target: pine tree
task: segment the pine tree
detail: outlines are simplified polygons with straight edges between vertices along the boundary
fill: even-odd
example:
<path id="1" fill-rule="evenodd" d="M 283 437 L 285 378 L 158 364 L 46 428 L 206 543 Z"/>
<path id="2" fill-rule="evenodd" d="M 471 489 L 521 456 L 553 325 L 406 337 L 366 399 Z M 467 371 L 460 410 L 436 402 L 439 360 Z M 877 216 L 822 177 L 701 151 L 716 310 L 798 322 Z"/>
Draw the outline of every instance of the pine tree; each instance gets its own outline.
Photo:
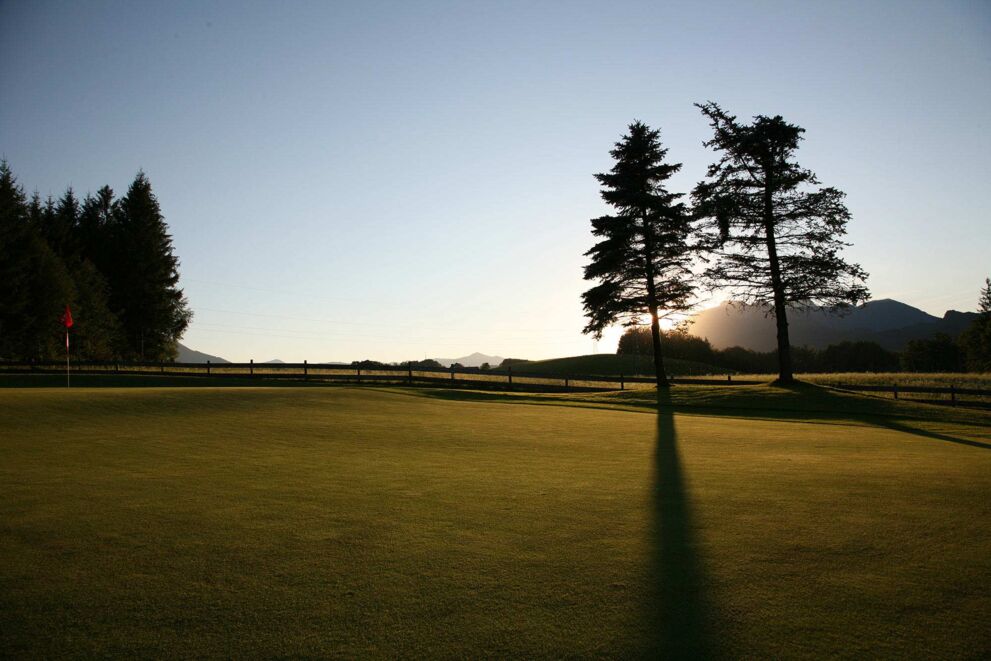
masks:
<path id="1" fill-rule="evenodd" d="M 172 240 L 149 181 L 143 172 L 139 172 L 119 206 L 113 234 L 116 257 L 109 273 L 113 308 L 119 312 L 126 348 L 126 355 L 144 360 L 168 360 L 174 358 L 178 341 L 193 315 L 179 286 L 178 258 L 174 255 Z"/>
<path id="2" fill-rule="evenodd" d="M 77 256 L 79 252 L 78 239 L 78 226 L 80 211 L 79 203 L 71 186 L 62 197 L 53 206 L 50 200 L 45 213 L 42 229 L 42 234 L 51 249 L 62 259 L 67 262 Z"/>
<path id="3" fill-rule="evenodd" d="M 11 359 L 20 357 L 24 344 L 25 319 L 30 311 L 31 303 L 27 286 L 31 267 L 28 250 L 30 227 L 28 223 L 28 207 L 23 190 L 18 184 L 7 162 L 0 160 L 0 358 Z"/>
<path id="4" fill-rule="evenodd" d="M 715 136 L 704 144 L 721 153 L 718 161 L 709 167 L 707 181 L 698 184 L 693 193 L 696 216 L 704 221 L 703 233 L 712 258 L 704 276 L 712 286 L 728 289 L 738 301 L 764 306 L 776 319 L 780 383 L 793 382 L 793 374 L 787 315 L 788 308 L 807 308 L 817 304 L 838 312 L 869 299 L 869 293 L 864 283 L 867 275 L 858 265 L 848 263 L 839 256 L 850 215 L 843 202 L 844 194 L 835 188 L 820 187 L 816 175 L 793 161 L 804 129 L 784 121 L 783 117 L 756 116 L 752 124 L 743 124 L 711 102 L 697 105 L 710 122 Z"/>
<path id="5" fill-rule="evenodd" d="M 88 195 L 83 201 L 79 215 L 77 243 L 84 258 L 89 260 L 103 273 L 107 272 L 114 258 L 114 253 L 112 244 L 114 224 L 118 207 L 111 187 L 105 186 L 98 190 L 95 196 Z"/>
<path id="6" fill-rule="evenodd" d="M 618 321 L 628 326 L 638 324 L 644 314 L 649 314 L 656 380 L 658 388 L 668 386 L 663 360 L 659 319 L 689 309 L 694 289 L 690 281 L 691 251 L 687 243 L 691 227 L 690 218 L 683 204 L 677 201 L 681 195 L 668 192 L 663 185 L 682 165 L 663 163 L 668 150 L 661 147 L 659 132 L 638 121 L 630 125 L 628 131 L 609 154 L 616 160 L 611 172 L 595 175 L 602 187 L 601 195 L 604 201 L 615 209 L 615 214 L 592 219 L 593 235 L 602 239 L 586 255 L 592 260 L 584 269 L 584 279 L 600 282 L 582 294 L 585 312 L 589 320 L 583 332 L 600 338 L 604 329 Z"/>
<path id="7" fill-rule="evenodd" d="M 981 372 L 991 372 L 991 278 L 987 278 L 978 303 L 978 318 L 959 336 L 959 343 L 963 353 L 967 370 Z"/>

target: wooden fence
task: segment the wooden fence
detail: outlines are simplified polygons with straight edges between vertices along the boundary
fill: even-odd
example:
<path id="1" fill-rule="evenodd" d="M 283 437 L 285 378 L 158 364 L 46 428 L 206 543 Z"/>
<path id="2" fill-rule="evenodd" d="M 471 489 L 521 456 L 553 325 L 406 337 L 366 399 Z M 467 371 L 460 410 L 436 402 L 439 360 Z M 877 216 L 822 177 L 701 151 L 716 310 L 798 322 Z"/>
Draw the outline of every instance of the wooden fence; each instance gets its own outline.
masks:
<path id="1" fill-rule="evenodd" d="M 198 376 L 216 378 L 285 379 L 308 381 L 330 381 L 360 383 L 399 383 L 409 385 L 428 385 L 550 391 L 587 391 L 620 390 L 649 387 L 656 383 L 653 377 L 619 375 L 615 376 L 535 373 L 511 369 L 435 368 L 411 366 L 383 366 L 369 367 L 340 364 L 316 363 L 210 363 L 79 361 L 71 364 L 71 374 L 109 374 L 159 376 Z M 0 373 L 65 373 L 66 365 L 58 361 L 30 363 L 0 360 Z M 755 385 L 760 381 L 734 379 L 731 375 L 711 378 L 670 379 L 670 383 L 689 383 L 705 385 Z"/>
<path id="2" fill-rule="evenodd" d="M 529 391 L 595 391 L 649 388 L 656 382 L 652 377 L 619 375 L 615 376 L 535 373 L 511 369 L 431 368 L 411 366 L 387 366 L 365 367 L 352 365 L 320 363 L 210 363 L 80 361 L 72 364 L 71 374 L 99 374 L 197 376 L 216 378 L 281 379 L 312 381 L 448 386 Z M 924 386 L 831 383 L 830 387 L 852 391 L 869 392 L 901 398 L 907 395 L 929 395 L 939 397 L 923 401 L 955 405 L 963 399 L 981 399 L 986 406 L 991 398 L 991 389 Z M 0 361 L 0 373 L 65 373 L 65 364 L 57 361 L 28 363 L 11 361 Z M 757 385 L 764 381 L 735 379 L 729 375 L 722 377 L 700 378 L 671 378 L 669 383 L 722 386 Z"/>
<path id="3" fill-rule="evenodd" d="M 900 396 L 917 394 L 928 395 L 936 395 L 942 397 L 937 400 L 924 400 L 931 403 L 948 403 L 955 406 L 962 397 L 991 398 L 991 389 L 962 388 L 951 385 L 947 387 L 923 386 L 913 386 L 893 384 L 889 385 L 843 384 L 830 384 L 830 387 L 852 391 L 871 392 L 892 395 L 894 399 L 899 399 Z M 947 396 L 946 401 L 942 398 Z"/>

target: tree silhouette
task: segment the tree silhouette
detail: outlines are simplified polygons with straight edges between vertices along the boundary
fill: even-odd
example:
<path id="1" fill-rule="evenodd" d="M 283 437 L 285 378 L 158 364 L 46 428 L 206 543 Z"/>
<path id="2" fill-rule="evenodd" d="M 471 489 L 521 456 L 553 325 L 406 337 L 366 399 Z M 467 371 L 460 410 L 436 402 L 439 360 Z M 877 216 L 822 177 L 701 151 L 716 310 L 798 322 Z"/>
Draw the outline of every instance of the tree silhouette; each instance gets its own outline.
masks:
<path id="1" fill-rule="evenodd" d="M 178 258 L 174 255 L 172 240 L 149 181 L 143 172 L 139 172 L 120 204 L 112 235 L 116 257 L 109 274 L 113 306 L 119 313 L 129 355 L 145 360 L 169 360 L 175 357 L 177 342 L 188 325 L 192 315 L 182 291 L 178 286 Z"/>
<path id="2" fill-rule="evenodd" d="M 593 235 L 602 239 L 585 254 L 592 260 L 584 269 L 584 279 L 600 282 L 582 295 L 587 322 L 584 332 L 600 339 L 604 329 L 618 321 L 628 325 L 636 325 L 645 313 L 650 315 L 655 374 L 658 387 L 668 387 L 663 361 L 659 318 L 688 310 L 694 289 L 690 279 L 691 251 L 687 243 L 691 222 L 684 205 L 676 200 L 682 195 L 668 192 L 664 184 L 682 165 L 663 163 L 668 150 L 661 147 L 659 132 L 638 121 L 628 126 L 628 131 L 609 153 L 616 161 L 609 173 L 595 175 L 602 187 L 601 195 L 604 201 L 615 209 L 615 214 L 592 219 Z"/>
<path id="3" fill-rule="evenodd" d="M 842 241 L 850 215 L 843 201 L 844 193 L 834 188 L 820 187 L 815 173 L 801 167 L 793 160 L 804 130 L 780 117 L 756 116 L 752 124 L 743 124 L 714 103 L 696 104 L 709 120 L 715 136 L 704 144 L 720 153 L 719 160 L 708 168 L 707 180 L 698 184 L 692 194 L 697 218 L 703 219 L 703 243 L 711 252 L 711 259 L 704 275 L 710 286 L 726 288 L 741 302 L 765 306 L 776 319 L 780 383 L 794 381 L 787 318 L 787 307 L 806 308 L 817 304 L 839 312 L 870 298 L 864 281 L 868 275 L 857 265 L 845 262 L 839 253 L 847 244 Z"/>
<path id="4" fill-rule="evenodd" d="M 965 358 L 966 366 L 969 370 L 982 372 L 991 370 L 991 278 L 987 278 L 979 300 L 978 318 L 962 333 L 959 339 L 959 343 Z"/>

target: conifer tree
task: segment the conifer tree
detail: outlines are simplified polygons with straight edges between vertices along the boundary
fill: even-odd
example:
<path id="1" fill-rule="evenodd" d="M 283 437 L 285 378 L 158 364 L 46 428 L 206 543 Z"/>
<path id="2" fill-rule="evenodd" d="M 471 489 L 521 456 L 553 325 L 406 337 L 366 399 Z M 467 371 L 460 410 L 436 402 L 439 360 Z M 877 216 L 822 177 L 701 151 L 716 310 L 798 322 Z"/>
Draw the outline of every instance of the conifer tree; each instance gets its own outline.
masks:
<path id="1" fill-rule="evenodd" d="M 103 273 L 107 272 L 114 258 L 112 236 L 118 205 L 114 198 L 113 190 L 107 185 L 98 190 L 95 196 L 89 194 L 83 201 L 80 210 L 78 228 L 78 245 L 83 256 L 90 261 Z"/>
<path id="2" fill-rule="evenodd" d="M 690 279 L 691 251 L 687 242 L 692 223 L 683 203 L 676 201 L 682 195 L 668 192 L 664 184 L 682 165 L 664 163 L 667 150 L 660 144 L 660 132 L 638 121 L 628 126 L 628 131 L 609 154 L 616 160 L 610 172 L 595 175 L 602 187 L 601 196 L 615 210 L 614 214 L 592 219 L 593 235 L 602 239 L 585 254 L 592 260 L 584 269 L 584 279 L 599 282 L 583 294 L 584 309 L 588 320 L 584 332 L 599 338 L 605 328 L 617 322 L 636 326 L 647 313 L 650 319 L 656 382 L 659 388 L 668 386 L 663 360 L 659 319 L 689 309 L 694 289 Z"/>
<path id="3" fill-rule="evenodd" d="M 119 314 L 128 356 L 144 360 L 171 360 L 176 355 L 176 343 L 188 325 L 192 315 L 182 291 L 179 286 L 178 258 L 174 255 L 172 240 L 148 178 L 140 171 L 119 206 L 113 234 L 116 256 L 109 274 L 113 307 Z"/>
<path id="4" fill-rule="evenodd" d="M 719 160 L 709 167 L 707 180 L 698 184 L 693 193 L 696 216 L 703 220 L 703 233 L 712 258 L 704 275 L 711 285 L 729 290 L 736 300 L 765 307 L 776 319 L 780 383 L 793 381 L 787 309 L 824 306 L 838 312 L 869 299 L 869 293 L 864 283 L 867 276 L 860 266 L 845 262 L 840 255 L 850 214 L 843 202 L 844 194 L 835 188 L 820 187 L 815 173 L 801 167 L 793 160 L 804 130 L 780 117 L 756 116 L 752 124 L 740 123 L 715 103 L 696 104 L 709 120 L 715 135 L 705 145 L 719 152 Z"/>
<path id="5" fill-rule="evenodd" d="M 27 286 L 30 267 L 28 248 L 30 229 L 28 222 L 28 208 L 23 190 L 18 184 L 7 162 L 0 160 L 0 358 L 11 359 L 20 357 L 24 344 L 24 320 L 30 312 L 31 303 Z"/>
<path id="6" fill-rule="evenodd" d="M 968 370 L 980 372 L 991 372 L 991 278 L 987 278 L 978 303 L 978 318 L 961 334 L 959 341 Z"/>

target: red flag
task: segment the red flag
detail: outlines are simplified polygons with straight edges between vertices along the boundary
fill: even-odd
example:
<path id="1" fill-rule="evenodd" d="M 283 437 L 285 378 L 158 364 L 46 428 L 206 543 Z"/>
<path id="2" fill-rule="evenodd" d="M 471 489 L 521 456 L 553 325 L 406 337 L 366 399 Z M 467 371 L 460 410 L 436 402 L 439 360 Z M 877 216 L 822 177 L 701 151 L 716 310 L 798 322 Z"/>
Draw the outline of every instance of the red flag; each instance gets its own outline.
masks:
<path id="1" fill-rule="evenodd" d="M 71 315 L 71 311 L 68 305 L 67 305 L 63 316 L 61 320 L 63 324 L 67 329 L 73 326 L 73 320 Z"/>

